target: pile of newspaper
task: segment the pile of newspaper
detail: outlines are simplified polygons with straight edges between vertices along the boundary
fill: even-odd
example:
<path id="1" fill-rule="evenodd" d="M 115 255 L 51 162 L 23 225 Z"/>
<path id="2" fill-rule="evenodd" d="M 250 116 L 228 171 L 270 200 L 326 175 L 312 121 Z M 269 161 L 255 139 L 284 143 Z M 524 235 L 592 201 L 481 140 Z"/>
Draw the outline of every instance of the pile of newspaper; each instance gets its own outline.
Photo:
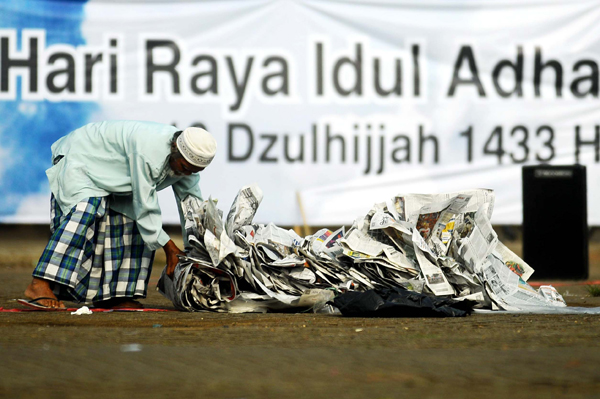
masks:
<path id="1" fill-rule="evenodd" d="M 181 257 L 172 280 L 163 272 L 158 289 L 180 309 L 188 311 L 257 312 L 294 308 L 328 309 L 328 304 L 337 293 L 396 287 L 447 298 L 476 301 L 478 307 L 484 309 L 520 310 L 538 307 L 565 307 L 565 302 L 552 286 L 544 286 L 537 290 L 525 283 L 534 270 L 500 242 L 490 223 L 494 202 L 494 191 L 482 189 L 443 194 L 418 194 L 398 195 L 388 201 L 374 205 L 367 215 L 358 218 L 348 230 L 343 227 L 335 231 L 324 229 L 304 238 L 295 233 L 272 224 L 251 224 L 263 196 L 262 191 L 255 185 L 243 188 L 237 195 L 225 221 L 214 200 L 201 201 L 190 196 L 181 203 L 185 219 L 186 256 Z"/>

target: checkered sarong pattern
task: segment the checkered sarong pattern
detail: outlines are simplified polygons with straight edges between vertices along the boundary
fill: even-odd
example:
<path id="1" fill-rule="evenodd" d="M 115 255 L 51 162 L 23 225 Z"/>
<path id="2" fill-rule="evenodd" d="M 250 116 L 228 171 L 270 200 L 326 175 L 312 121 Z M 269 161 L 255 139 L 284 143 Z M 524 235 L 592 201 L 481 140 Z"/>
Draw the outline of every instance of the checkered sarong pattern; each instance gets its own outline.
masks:
<path id="1" fill-rule="evenodd" d="M 63 214 L 53 195 L 51 201 L 51 237 L 33 273 L 33 277 L 48 280 L 58 284 L 52 284 L 55 292 L 60 299 L 86 303 L 101 301 L 117 297 L 144 298 L 146 294 L 154 253 L 145 246 L 135 222 L 131 219 L 110 209 L 106 197 L 92 197 L 80 202 L 67 214 Z"/>

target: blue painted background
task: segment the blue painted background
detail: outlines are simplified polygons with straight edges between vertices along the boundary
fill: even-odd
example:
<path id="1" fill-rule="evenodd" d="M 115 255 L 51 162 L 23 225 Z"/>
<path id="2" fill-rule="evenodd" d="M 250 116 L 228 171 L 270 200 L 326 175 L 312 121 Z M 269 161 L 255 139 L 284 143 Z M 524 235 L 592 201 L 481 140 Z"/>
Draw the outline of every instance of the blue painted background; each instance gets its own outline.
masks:
<path id="1" fill-rule="evenodd" d="M 13 101 L 0 101 L 0 187 L 0 217 L 14 215 L 25 196 L 41 192 L 49 192 L 45 171 L 50 165 L 50 146 L 54 141 L 76 128 L 87 123 L 91 114 L 98 109 L 97 103 L 71 102 L 21 101 L 19 78 L 17 88 L 17 98 Z M 4 29 L 18 29 L 18 49 L 21 49 L 21 29 L 46 29 L 46 46 L 58 43 L 69 44 L 75 46 L 86 44 L 80 28 L 85 17 L 84 8 L 86 1 L 22 0 L 3 0 L 0 5 L 0 27 Z"/>

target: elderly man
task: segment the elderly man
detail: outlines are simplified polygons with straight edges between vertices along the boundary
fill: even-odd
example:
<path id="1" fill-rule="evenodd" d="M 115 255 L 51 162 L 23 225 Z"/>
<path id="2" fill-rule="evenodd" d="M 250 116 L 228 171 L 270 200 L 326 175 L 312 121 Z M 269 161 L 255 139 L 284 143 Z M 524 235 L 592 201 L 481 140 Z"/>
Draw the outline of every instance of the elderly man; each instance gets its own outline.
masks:
<path id="1" fill-rule="evenodd" d="M 52 145 L 52 167 L 47 170 L 51 192 L 51 237 L 33 273 L 33 280 L 25 291 L 26 300 L 20 302 L 33 307 L 53 309 L 65 308 L 62 300 L 93 304 L 103 308 L 140 308 L 144 306 L 134 299 L 145 297 L 155 250 L 162 247 L 166 253 L 168 275 L 172 275 L 181 251 L 163 229 L 157 192 L 172 185 L 178 203 L 189 194 L 201 199 L 198 173 L 211 163 L 216 151 L 216 141 L 205 129 L 191 127 L 181 131 L 173 126 L 155 123 L 131 121 L 110 121 L 90 124 L 75 130 Z"/>

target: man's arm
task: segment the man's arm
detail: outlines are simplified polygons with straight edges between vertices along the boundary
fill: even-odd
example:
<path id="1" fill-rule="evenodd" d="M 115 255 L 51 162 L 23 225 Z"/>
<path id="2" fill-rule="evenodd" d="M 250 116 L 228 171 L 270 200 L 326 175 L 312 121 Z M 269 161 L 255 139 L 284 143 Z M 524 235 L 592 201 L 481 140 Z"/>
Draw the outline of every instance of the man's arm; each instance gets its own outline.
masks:
<path id="1" fill-rule="evenodd" d="M 151 175 L 150 167 L 143 157 L 138 154 L 132 154 L 129 159 L 132 183 L 133 209 L 137 226 L 147 247 L 153 250 L 166 246 L 170 238 L 166 232 L 162 229 L 162 218 L 155 183 Z"/>

